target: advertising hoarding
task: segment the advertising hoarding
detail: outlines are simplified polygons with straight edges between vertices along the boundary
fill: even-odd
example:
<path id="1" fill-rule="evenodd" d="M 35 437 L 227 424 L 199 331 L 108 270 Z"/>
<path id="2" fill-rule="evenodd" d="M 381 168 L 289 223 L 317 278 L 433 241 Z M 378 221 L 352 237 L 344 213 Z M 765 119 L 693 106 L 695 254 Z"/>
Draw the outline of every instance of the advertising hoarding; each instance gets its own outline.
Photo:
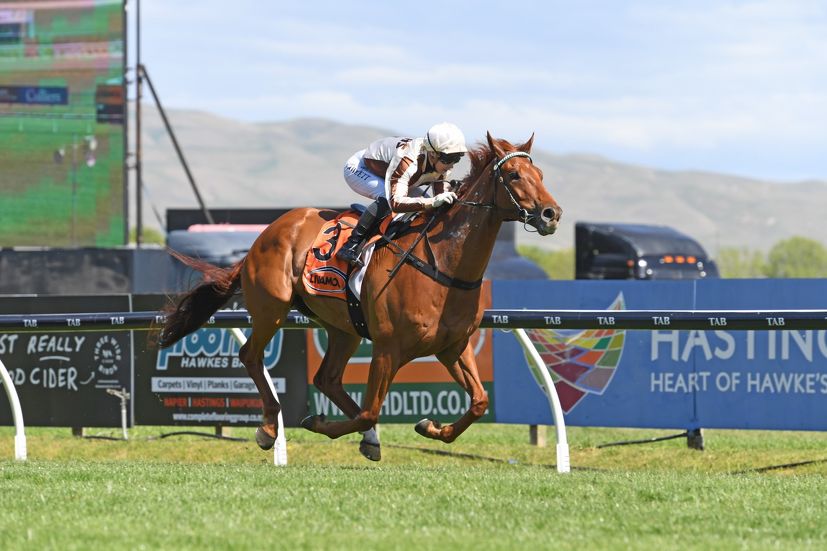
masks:
<path id="1" fill-rule="evenodd" d="M 20 333 L 0 333 L 0 357 L 7 368 L 18 393 L 27 426 L 91 427 L 121 427 L 120 399 L 107 393 L 107 389 L 132 391 L 132 334 L 124 331 Z M 87 311 L 122 312 L 129 309 L 129 296 L 54 297 L 0 297 L 0 312 L 38 314 Z M 0 424 L 12 425 L 11 411 L 5 392 L 0 392 Z"/>
<path id="2" fill-rule="evenodd" d="M 135 332 L 136 369 L 135 374 L 135 423 L 142 425 L 258 426 L 262 417 L 262 403 L 255 385 L 238 357 L 240 345 L 229 330 L 204 327 L 168 348 L 159 350 L 153 345 L 146 332 Z M 282 405 L 282 413 L 286 426 L 297 426 L 307 409 L 305 374 L 306 357 L 304 330 L 279 330 L 265 350 L 264 364 L 272 379 Z M 137 311 L 152 311 L 162 309 L 167 298 L 159 295 L 136 295 L 133 299 L 133 308 Z M 226 307 L 233 309 L 243 309 L 241 301 L 234 301 Z M 248 337 L 251 330 L 246 328 L 241 331 Z"/>
<path id="3" fill-rule="evenodd" d="M 827 430 L 827 332 L 820 330 L 784 330 L 783 318 L 767 321 L 774 328 L 764 331 L 728 330 L 725 318 L 716 316 L 714 310 L 747 310 L 822 309 L 827 305 L 827 280 L 702 280 L 698 281 L 635 281 L 495 282 L 493 307 L 539 309 L 642 309 L 709 310 L 711 330 L 676 331 L 666 327 L 657 331 L 604 329 L 596 330 L 526 330 L 551 372 L 569 425 L 656 428 L 721 428 L 801 430 Z M 498 422 L 552 424 L 547 401 L 516 340 L 506 333 L 495 334 L 495 369 Z"/>

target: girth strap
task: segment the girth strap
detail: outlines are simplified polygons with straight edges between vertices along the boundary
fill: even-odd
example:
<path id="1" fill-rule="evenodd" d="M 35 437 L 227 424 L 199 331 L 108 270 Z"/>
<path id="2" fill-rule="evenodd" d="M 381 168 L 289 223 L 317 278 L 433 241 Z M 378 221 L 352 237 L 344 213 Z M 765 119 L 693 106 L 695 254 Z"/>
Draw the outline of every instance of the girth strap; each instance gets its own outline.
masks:
<path id="1" fill-rule="evenodd" d="M 346 293 L 346 300 L 351 323 L 353 324 L 354 328 L 361 337 L 371 340 L 370 334 L 366 322 L 363 310 L 362 309 L 361 302 L 355 295 L 351 289 L 349 282 L 345 283 Z M 348 277 L 352 274 L 353 270 L 352 270 Z"/>
<path id="2" fill-rule="evenodd" d="M 442 285 L 448 287 L 452 287 L 464 290 L 471 290 L 479 288 L 482 283 L 482 279 L 475 281 L 468 281 L 451 277 L 439 270 L 434 266 L 417 257 L 410 252 L 404 257 L 404 261 L 410 264 L 418 270 L 436 281 Z"/>

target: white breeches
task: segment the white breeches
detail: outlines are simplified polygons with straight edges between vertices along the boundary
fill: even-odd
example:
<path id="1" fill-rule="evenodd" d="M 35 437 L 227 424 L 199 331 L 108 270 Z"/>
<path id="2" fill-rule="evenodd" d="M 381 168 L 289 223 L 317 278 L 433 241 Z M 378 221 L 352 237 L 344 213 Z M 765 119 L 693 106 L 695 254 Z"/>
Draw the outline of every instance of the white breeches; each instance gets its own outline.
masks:
<path id="1" fill-rule="evenodd" d="M 363 161 L 363 157 L 365 150 L 361 150 L 353 155 L 346 163 L 343 170 L 344 178 L 347 183 L 352 190 L 361 195 L 375 200 L 380 197 L 386 197 L 385 181 L 384 176 L 378 176 L 367 169 Z"/>

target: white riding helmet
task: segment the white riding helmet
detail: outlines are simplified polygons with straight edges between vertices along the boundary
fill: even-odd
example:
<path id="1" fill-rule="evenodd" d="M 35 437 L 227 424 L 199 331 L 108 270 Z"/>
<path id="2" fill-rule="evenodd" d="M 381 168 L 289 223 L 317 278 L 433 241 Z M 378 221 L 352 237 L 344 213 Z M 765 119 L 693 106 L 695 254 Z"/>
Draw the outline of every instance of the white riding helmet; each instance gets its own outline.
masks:
<path id="1" fill-rule="evenodd" d="M 461 130 L 455 124 L 444 122 L 433 126 L 427 131 L 424 142 L 424 145 L 427 150 L 445 154 L 459 153 L 463 153 L 467 152 L 465 137 Z"/>

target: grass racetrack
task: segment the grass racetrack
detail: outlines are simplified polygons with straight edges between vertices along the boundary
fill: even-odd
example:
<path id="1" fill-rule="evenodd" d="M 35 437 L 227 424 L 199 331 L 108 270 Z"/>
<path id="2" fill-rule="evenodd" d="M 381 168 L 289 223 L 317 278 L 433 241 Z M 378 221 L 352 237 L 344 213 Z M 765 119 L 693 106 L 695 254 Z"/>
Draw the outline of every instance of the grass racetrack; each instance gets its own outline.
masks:
<path id="1" fill-rule="evenodd" d="M 550 427 L 548 448 L 529 446 L 526 426 L 476 425 L 451 446 L 423 440 L 408 425 L 382 425 L 383 460 L 372 464 L 359 455 L 356 436 L 333 441 L 298 429 L 287 429 L 289 467 L 273 467 L 272 452 L 261 452 L 252 440 L 253 429 L 234 429 L 231 436 L 249 439 L 242 442 L 185 436 L 157 438 L 176 428 L 140 427 L 131 430 L 129 442 L 74 438 L 68 429 L 28 429 L 28 462 L 13 461 L 13 428 L 0 426 L 0 549 L 682 549 L 827 549 L 827 434 L 753 431 L 705 431 L 707 451 L 689 450 L 683 438 L 642 445 L 596 448 L 602 443 L 666 435 L 668 431 L 569 428 L 573 472 L 564 476 L 554 471 L 554 430 Z M 118 436 L 120 432 L 91 428 L 90 433 Z M 805 462 L 795 467 L 768 468 Z"/>

